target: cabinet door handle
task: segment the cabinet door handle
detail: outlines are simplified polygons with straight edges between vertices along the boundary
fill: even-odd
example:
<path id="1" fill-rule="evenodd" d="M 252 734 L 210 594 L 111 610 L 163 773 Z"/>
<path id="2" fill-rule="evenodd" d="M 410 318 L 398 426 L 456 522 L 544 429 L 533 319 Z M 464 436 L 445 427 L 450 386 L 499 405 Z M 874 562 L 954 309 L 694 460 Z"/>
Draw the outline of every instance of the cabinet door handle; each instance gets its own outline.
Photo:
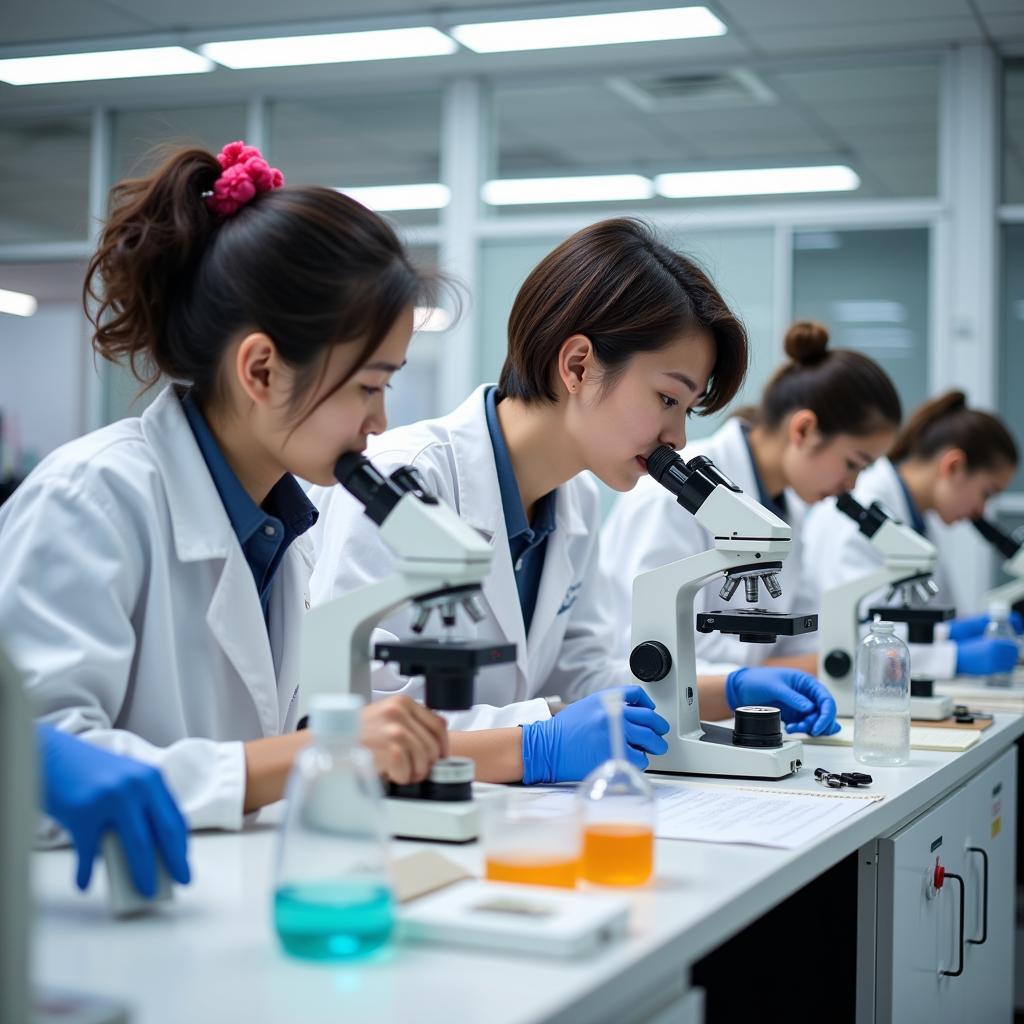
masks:
<path id="1" fill-rule="evenodd" d="M 983 944 L 987 941 L 988 921 L 989 868 L 989 858 L 986 850 L 980 847 L 967 847 L 968 852 L 977 853 L 981 855 L 983 863 L 982 894 L 982 933 L 980 939 L 966 939 L 968 944 Z"/>
<path id="2" fill-rule="evenodd" d="M 965 885 L 962 876 L 946 871 L 945 880 L 953 879 L 959 883 L 959 913 L 958 946 L 959 953 L 958 960 L 958 966 L 955 971 L 943 970 L 939 972 L 942 976 L 958 977 L 963 973 L 964 963 L 964 923 L 965 901 Z"/>

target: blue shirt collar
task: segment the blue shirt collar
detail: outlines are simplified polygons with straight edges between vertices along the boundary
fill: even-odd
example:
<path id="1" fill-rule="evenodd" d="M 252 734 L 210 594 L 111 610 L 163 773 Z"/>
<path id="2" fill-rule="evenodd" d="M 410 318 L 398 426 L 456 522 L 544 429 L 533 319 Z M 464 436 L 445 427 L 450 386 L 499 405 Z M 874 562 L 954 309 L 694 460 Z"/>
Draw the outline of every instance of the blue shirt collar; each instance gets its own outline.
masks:
<path id="1" fill-rule="evenodd" d="M 785 492 L 780 493 L 776 498 L 768 494 L 758 469 L 752 448 L 749 441 L 749 428 L 741 424 L 741 432 L 749 457 L 754 478 L 758 493 L 758 501 L 770 511 L 785 520 L 786 516 L 786 509 Z"/>
<path id="2" fill-rule="evenodd" d="M 532 525 L 528 520 L 522 501 L 509 452 L 499 423 L 496 409 L 497 403 L 496 388 L 492 387 L 485 392 L 485 416 L 494 456 L 505 523 L 509 540 L 524 536 L 531 540 L 551 533 L 555 527 L 555 499 L 557 491 L 551 491 L 538 500 L 535 506 Z"/>
<path id="3" fill-rule="evenodd" d="M 924 536 L 926 532 L 926 523 L 913 498 L 910 491 L 902 477 L 897 466 L 895 467 L 896 477 L 899 482 L 901 488 L 909 511 L 912 528 L 921 535 Z"/>
<path id="4" fill-rule="evenodd" d="M 182 399 L 183 409 L 239 542 L 243 545 L 266 523 L 276 518 L 292 537 L 301 535 L 314 525 L 318 517 L 318 511 L 308 499 L 299 484 L 291 474 L 286 474 L 273 486 L 261 508 L 246 491 L 228 462 L 191 393 L 187 392 Z"/>

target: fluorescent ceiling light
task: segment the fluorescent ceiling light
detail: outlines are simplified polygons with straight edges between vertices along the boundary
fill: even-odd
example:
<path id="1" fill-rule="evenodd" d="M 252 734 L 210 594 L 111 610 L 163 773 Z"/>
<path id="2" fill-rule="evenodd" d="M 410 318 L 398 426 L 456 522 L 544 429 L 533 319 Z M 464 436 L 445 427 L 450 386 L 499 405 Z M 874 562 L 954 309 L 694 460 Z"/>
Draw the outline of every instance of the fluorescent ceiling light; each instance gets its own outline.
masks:
<path id="1" fill-rule="evenodd" d="M 172 46 L 151 48 L 106 51 L 4 59 L 0 60 L 0 81 L 18 86 L 75 81 L 100 80 L 201 73 L 212 71 L 215 66 L 208 59 L 182 47 Z"/>
<path id="2" fill-rule="evenodd" d="M 442 332 L 448 329 L 453 321 L 452 314 L 440 307 L 416 307 L 414 311 L 414 331 L 421 332 Z"/>
<path id="3" fill-rule="evenodd" d="M 456 46 L 450 37 L 431 27 L 410 28 L 215 42 L 200 45 L 199 51 L 221 65 L 234 69 L 292 66 L 391 59 L 443 55 L 455 52 Z"/>
<path id="4" fill-rule="evenodd" d="M 693 198 L 721 196 L 847 191 L 859 189 L 860 179 L 852 169 L 843 165 L 671 173 L 658 175 L 655 179 L 655 187 L 660 195 L 670 198 Z"/>
<path id="5" fill-rule="evenodd" d="M 450 32 L 462 45 L 477 52 L 501 52 L 642 42 L 723 35 L 727 27 L 704 6 L 691 6 L 666 9 L 564 17 L 466 24 L 455 26 Z"/>
<path id="6" fill-rule="evenodd" d="M 653 194 L 653 186 L 649 179 L 637 174 L 583 176 L 494 180 L 486 182 L 481 190 L 484 203 L 495 206 L 650 199 Z"/>
<path id="7" fill-rule="evenodd" d="M 447 186 L 437 183 L 424 183 L 386 186 L 371 186 L 335 189 L 340 192 L 351 197 L 374 211 L 422 210 L 443 208 L 449 204 L 451 192 Z"/>
<path id="8" fill-rule="evenodd" d="M 37 311 L 38 303 L 34 296 L 24 293 L 8 290 L 0 289 L 0 312 L 25 317 L 31 316 Z"/>

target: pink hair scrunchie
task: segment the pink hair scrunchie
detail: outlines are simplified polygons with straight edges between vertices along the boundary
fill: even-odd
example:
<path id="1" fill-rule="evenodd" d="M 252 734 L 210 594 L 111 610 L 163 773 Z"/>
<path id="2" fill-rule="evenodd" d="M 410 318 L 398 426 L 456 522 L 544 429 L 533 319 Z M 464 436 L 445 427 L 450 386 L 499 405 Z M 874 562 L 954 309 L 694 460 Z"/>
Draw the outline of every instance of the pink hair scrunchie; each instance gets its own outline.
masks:
<path id="1" fill-rule="evenodd" d="M 212 191 L 203 193 L 207 206 L 211 212 L 220 217 L 228 217 L 252 200 L 257 193 L 275 190 L 285 184 L 281 170 L 269 166 L 256 147 L 248 146 L 240 140 L 227 144 L 217 157 L 223 172 L 213 185 Z"/>

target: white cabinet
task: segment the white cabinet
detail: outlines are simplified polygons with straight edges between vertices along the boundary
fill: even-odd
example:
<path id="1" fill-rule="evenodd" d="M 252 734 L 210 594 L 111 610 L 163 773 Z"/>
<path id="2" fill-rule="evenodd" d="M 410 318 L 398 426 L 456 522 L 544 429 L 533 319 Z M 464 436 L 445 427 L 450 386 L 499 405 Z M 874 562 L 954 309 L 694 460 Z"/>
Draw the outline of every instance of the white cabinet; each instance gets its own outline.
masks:
<path id="1" fill-rule="evenodd" d="M 1013 938 L 1015 879 L 1016 748 L 1012 748 L 894 835 L 878 840 L 874 928 L 863 927 L 858 937 L 861 969 L 875 961 L 873 1000 L 858 1000 L 858 1020 L 887 1024 L 938 1024 L 969 1021 L 997 1024 L 1013 1020 Z"/>

